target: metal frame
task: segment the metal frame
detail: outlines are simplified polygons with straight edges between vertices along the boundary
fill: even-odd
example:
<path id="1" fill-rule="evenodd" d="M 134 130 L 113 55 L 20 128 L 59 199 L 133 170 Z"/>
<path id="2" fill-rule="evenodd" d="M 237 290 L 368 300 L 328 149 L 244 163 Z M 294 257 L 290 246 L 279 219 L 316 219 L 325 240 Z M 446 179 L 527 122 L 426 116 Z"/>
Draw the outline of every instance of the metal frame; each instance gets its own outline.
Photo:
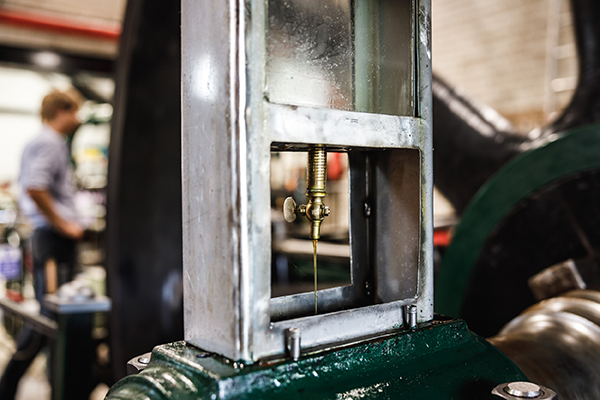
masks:
<path id="1" fill-rule="evenodd" d="M 264 99 L 266 10 L 265 1 L 233 0 L 226 2 L 200 2 L 184 0 L 182 4 L 183 182 L 183 217 L 185 338 L 188 343 L 235 360 L 250 362 L 285 354 L 285 332 L 291 328 L 300 328 L 303 352 L 388 332 L 403 326 L 403 305 L 417 304 L 419 322 L 433 319 L 432 214 L 431 91 L 430 0 L 415 0 L 416 26 L 415 30 L 417 118 L 381 115 L 270 104 Z M 418 285 L 414 296 L 407 299 L 319 315 L 272 322 L 281 312 L 291 318 L 302 306 L 302 295 L 281 300 L 270 299 L 271 228 L 269 196 L 270 152 L 273 143 L 292 143 L 296 145 L 320 143 L 343 148 L 358 147 L 375 151 L 383 149 L 417 149 L 420 156 L 420 235 L 417 239 L 418 259 Z M 335 297 L 348 288 L 335 288 L 321 293 Z"/>

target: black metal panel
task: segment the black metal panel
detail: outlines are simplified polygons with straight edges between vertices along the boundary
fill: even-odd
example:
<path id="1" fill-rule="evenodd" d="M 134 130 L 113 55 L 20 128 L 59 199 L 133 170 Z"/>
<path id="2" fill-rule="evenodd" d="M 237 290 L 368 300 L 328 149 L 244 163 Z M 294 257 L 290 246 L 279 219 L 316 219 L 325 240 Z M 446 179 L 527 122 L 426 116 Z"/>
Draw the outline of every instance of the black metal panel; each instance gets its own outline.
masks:
<path id="1" fill-rule="evenodd" d="M 600 3 L 596 0 L 571 0 L 571 5 L 579 65 L 579 75 L 578 84 L 570 103 L 561 116 L 548 126 L 544 132 L 544 136 L 555 132 L 559 132 L 588 124 L 600 122 Z"/>
<path id="2" fill-rule="evenodd" d="M 127 6 L 119 58 L 117 63 L 116 86 L 109 158 L 107 234 L 107 263 L 109 292 L 114 304 L 111 316 L 111 340 L 112 360 L 115 380 L 125 376 L 127 361 L 134 356 L 150 351 L 154 345 L 183 339 L 183 315 L 181 286 L 182 262 L 181 215 L 180 62 L 180 1 L 158 1 L 130 0 Z"/>
<path id="3" fill-rule="evenodd" d="M 434 184 L 455 208 L 459 215 L 479 188 L 510 159 L 522 151 L 519 146 L 527 140 L 524 136 L 518 134 L 511 124 L 489 107 L 470 98 L 450 86 L 438 77 L 433 76 L 433 138 Z"/>
<path id="4" fill-rule="evenodd" d="M 82 56 L 70 54 L 53 50 L 29 48 L 23 48 L 4 45 L 0 45 L 0 63 L 5 65 L 42 71 L 59 72 L 67 74 L 75 74 L 81 72 L 90 72 L 109 75 L 113 72 L 114 60 L 103 58 Z M 49 52 L 53 53 L 57 58 L 58 62 L 50 67 L 42 65 L 36 61 L 36 57 L 43 53 Z"/>

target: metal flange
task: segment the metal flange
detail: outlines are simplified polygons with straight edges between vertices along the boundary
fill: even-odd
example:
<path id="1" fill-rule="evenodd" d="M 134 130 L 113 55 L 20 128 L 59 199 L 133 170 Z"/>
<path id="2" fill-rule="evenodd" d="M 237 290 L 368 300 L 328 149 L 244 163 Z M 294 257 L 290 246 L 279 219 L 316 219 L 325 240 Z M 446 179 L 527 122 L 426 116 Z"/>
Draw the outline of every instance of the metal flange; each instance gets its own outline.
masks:
<path id="1" fill-rule="evenodd" d="M 148 352 L 140 356 L 137 356 L 128 361 L 127 366 L 127 375 L 132 375 L 137 374 L 144 370 L 148 365 L 150 361 L 152 352 Z"/>

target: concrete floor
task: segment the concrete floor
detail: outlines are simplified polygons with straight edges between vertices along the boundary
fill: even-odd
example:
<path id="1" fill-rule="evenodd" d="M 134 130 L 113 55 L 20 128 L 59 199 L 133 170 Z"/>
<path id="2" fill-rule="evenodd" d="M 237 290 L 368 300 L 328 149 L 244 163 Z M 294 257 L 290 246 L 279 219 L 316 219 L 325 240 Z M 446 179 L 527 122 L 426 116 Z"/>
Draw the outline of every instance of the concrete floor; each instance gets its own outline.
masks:
<path id="1" fill-rule="evenodd" d="M 20 382 L 16 397 L 16 400 L 51 400 L 51 387 L 46 375 L 47 361 L 47 354 L 43 350 L 36 358 Z M 3 369 L 10 359 L 15 349 L 15 342 L 7 333 L 4 327 L 0 323 L 0 373 Z M 89 400 L 103 400 L 109 388 L 103 384 L 99 384 L 90 395 Z"/>

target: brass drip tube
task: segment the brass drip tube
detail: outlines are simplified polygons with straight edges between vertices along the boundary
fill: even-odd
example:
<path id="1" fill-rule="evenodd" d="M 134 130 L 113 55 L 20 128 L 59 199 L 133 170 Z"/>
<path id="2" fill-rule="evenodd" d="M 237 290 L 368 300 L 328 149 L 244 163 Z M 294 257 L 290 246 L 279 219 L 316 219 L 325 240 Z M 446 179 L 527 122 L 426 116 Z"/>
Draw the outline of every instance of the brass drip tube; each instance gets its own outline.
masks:
<path id="1" fill-rule="evenodd" d="M 283 210 L 284 218 L 287 222 L 291 222 L 295 220 L 298 214 L 305 215 L 311 223 L 310 238 L 313 242 L 314 278 L 315 316 L 318 312 L 317 305 L 317 242 L 320 238 L 320 230 L 321 224 L 325 217 L 330 215 L 330 209 L 323 204 L 323 199 L 326 195 L 326 181 L 327 159 L 326 149 L 324 145 L 316 144 L 318 145 L 310 145 L 308 151 L 308 157 L 306 183 L 306 195 L 308 199 L 308 204 L 298 206 L 292 197 L 288 197 L 284 203 Z"/>
<path id="2" fill-rule="evenodd" d="M 324 217 L 329 215 L 330 211 L 328 207 L 323 204 L 323 199 L 326 195 L 326 166 L 327 156 L 325 147 L 322 145 L 314 145 L 309 148 L 308 153 L 307 184 L 306 194 L 308 198 L 308 203 L 306 207 L 305 215 L 311 223 L 311 228 L 310 239 L 315 240 L 320 239 L 320 227 Z"/>
<path id="3" fill-rule="evenodd" d="M 308 161 L 306 183 L 307 183 L 306 194 L 309 202 L 305 205 L 296 206 L 296 202 L 291 198 L 286 199 L 284 206 L 284 216 L 287 222 L 291 222 L 296 219 L 296 214 L 305 215 L 311 223 L 310 239 L 315 240 L 320 240 L 320 230 L 321 224 L 325 217 L 330 215 L 330 208 L 323 203 L 323 199 L 326 195 L 326 185 L 327 153 L 324 145 L 317 144 L 309 146 L 308 153 Z"/>

